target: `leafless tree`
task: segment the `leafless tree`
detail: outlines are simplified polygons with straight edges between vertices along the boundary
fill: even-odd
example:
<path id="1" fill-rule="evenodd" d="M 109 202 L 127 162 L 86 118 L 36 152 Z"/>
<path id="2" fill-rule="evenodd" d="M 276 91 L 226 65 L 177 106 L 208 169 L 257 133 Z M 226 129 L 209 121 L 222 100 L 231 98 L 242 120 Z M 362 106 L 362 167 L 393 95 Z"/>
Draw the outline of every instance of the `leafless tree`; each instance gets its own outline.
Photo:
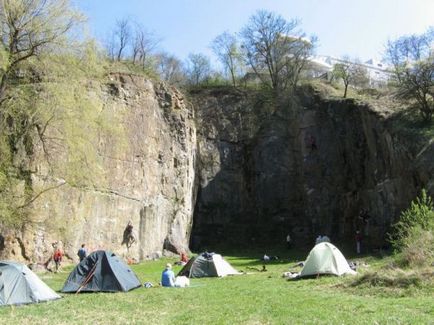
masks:
<path id="1" fill-rule="evenodd" d="M 188 58 L 188 66 L 187 71 L 189 83 L 196 86 L 200 84 L 208 79 L 211 73 L 211 66 L 209 58 L 203 54 L 197 54 L 191 53 Z"/>
<path id="2" fill-rule="evenodd" d="M 149 57 L 152 52 L 158 45 L 160 41 L 155 35 L 148 31 L 140 24 L 136 23 L 134 34 L 133 44 L 132 51 L 132 59 L 134 64 L 139 64 L 145 67 L 148 62 Z"/>
<path id="3" fill-rule="evenodd" d="M 237 78 L 239 77 L 239 73 L 242 69 L 242 55 L 236 37 L 228 32 L 224 32 L 216 37 L 213 41 L 211 45 L 213 51 L 223 65 L 225 69 L 230 75 L 231 80 L 234 87 L 236 87 Z"/>
<path id="4" fill-rule="evenodd" d="M 185 78 L 182 62 L 174 56 L 164 52 L 163 52 L 156 55 L 157 69 L 162 79 L 170 84 L 177 85 L 182 84 Z"/>
<path id="5" fill-rule="evenodd" d="M 296 86 L 300 72 L 305 66 L 307 59 L 314 47 L 314 39 L 310 40 L 305 39 L 303 34 L 297 28 L 300 23 L 296 20 L 287 21 L 281 16 L 264 10 L 260 10 L 250 17 L 248 24 L 244 27 L 241 33 L 243 40 L 242 48 L 244 48 L 248 63 L 261 81 L 274 89 L 284 89 L 288 86 Z"/>
<path id="6" fill-rule="evenodd" d="M 105 40 L 105 47 L 107 54 L 108 58 L 112 61 L 115 61 L 117 55 L 117 51 L 116 46 L 115 36 L 114 32 L 112 32 L 108 34 Z"/>
<path id="7" fill-rule="evenodd" d="M 114 29 L 107 45 L 107 49 L 110 55 L 114 60 L 115 57 L 118 62 L 124 57 L 126 49 L 131 46 L 132 36 L 131 28 L 130 24 L 130 20 L 126 18 L 122 18 L 124 19 L 117 20 Z"/>

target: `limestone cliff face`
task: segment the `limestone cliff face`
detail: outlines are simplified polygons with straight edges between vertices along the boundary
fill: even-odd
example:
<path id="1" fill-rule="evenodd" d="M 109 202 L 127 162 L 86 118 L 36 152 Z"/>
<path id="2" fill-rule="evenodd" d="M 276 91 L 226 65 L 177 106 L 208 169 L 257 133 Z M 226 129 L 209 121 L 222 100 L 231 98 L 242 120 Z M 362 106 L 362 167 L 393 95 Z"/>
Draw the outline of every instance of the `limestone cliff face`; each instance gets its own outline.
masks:
<path id="1" fill-rule="evenodd" d="M 198 157 L 200 185 L 194 219 L 193 245 L 207 247 L 217 243 L 230 242 L 241 245 L 270 242 L 283 242 L 287 232 L 291 234 L 297 244 L 312 243 L 318 234 L 326 234 L 335 241 L 344 240 L 351 242 L 357 229 L 364 231 L 366 243 L 373 247 L 383 245 L 390 226 L 423 186 L 433 191 L 433 170 L 428 162 L 432 157 L 433 146 L 429 145 L 417 154 L 415 144 L 406 143 L 388 128 L 387 119 L 373 107 L 350 100 L 327 100 L 312 92 L 302 95 L 295 101 L 286 101 L 272 105 L 259 97 L 235 92 L 223 96 L 214 90 L 193 95 L 198 121 Z M 359 218 L 361 209 L 367 211 L 367 216 Z"/>
<path id="2" fill-rule="evenodd" d="M 94 187 L 79 188 L 64 184 L 61 178 L 56 181 L 46 178 L 43 171 L 47 170 L 46 162 L 37 151 L 35 155 L 33 185 L 39 188 L 55 188 L 47 191 L 31 204 L 30 221 L 20 232 L 8 233 L 2 255 L 10 258 L 35 262 L 43 262 L 51 255 L 53 242 L 60 241 L 67 256 L 74 260 L 81 243 L 86 243 L 89 250 L 108 249 L 130 258 L 141 259 L 160 255 L 166 249 L 176 252 L 188 250 L 195 196 L 195 168 L 196 132 L 193 120 L 193 112 L 180 93 L 161 84 L 156 84 L 142 78 L 126 75 L 112 75 L 107 83 L 98 86 L 94 91 L 104 101 L 104 109 L 119 117 L 124 131 L 124 143 L 115 150 L 109 137 L 97 139 L 98 150 L 104 172 Z M 122 244 L 124 228 L 131 220 L 137 241 L 128 249 Z M 95 143 L 95 139 L 89 139 L 89 143 Z"/>
<path id="3" fill-rule="evenodd" d="M 102 172 L 99 180 L 91 186 L 82 187 L 65 182 L 60 175 L 50 178 L 42 147 L 36 148 L 32 167 L 32 183 L 35 188 L 46 189 L 32 204 L 29 210 L 30 222 L 19 231 L 2 231 L 3 240 L 0 244 L 1 257 L 42 263 L 51 255 L 53 242 L 60 241 L 68 257 L 76 261 L 76 252 L 81 243 L 86 243 L 89 249 L 110 249 L 126 257 L 140 259 L 159 256 L 164 251 L 180 252 L 193 248 L 210 249 L 221 244 L 230 244 L 234 247 L 267 243 L 283 244 L 287 233 L 291 233 L 296 245 L 312 244 L 317 234 L 326 234 L 334 241 L 352 242 L 357 228 L 364 232 L 366 244 L 372 247 L 383 245 L 390 226 L 423 186 L 434 194 L 434 143 L 419 147 L 394 131 L 389 118 L 374 107 L 353 100 L 327 99 L 311 89 L 302 91 L 297 98 L 275 99 L 260 93 L 230 89 L 214 89 L 200 90 L 190 94 L 189 104 L 177 90 L 138 77 L 116 74 L 106 83 L 94 85 L 92 92 L 104 103 L 103 108 L 109 116 L 117 116 L 123 130 L 124 145 L 115 147 L 115 135 L 88 140 L 98 148 Z M 122 243 L 124 228 L 130 220 L 133 224 L 136 241 L 129 250 Z M 368 211 L 364 218 L 359 217 L 361 209 Z M 66 159 L 59 150 L 58 160 Z"/>

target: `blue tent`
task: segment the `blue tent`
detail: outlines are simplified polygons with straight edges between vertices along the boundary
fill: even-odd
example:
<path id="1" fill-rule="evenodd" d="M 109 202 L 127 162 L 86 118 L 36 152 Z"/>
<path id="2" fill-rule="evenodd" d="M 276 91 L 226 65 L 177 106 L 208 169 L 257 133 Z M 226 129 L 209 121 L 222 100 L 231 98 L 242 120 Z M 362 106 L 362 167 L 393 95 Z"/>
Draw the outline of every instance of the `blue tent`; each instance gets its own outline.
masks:
<path id="1" fill-rule="evenodd" d="M 136 275 L 127 264 L 124 263 L 118 256 L 111 252 L 99 250 L 94 252 L 89 255 L 78 264 L 70 274 L 64 285 L 62 292 L 96 292 L 100 291 L 107 292 L 128 291 L 141 286 L 140 282 Z"/>

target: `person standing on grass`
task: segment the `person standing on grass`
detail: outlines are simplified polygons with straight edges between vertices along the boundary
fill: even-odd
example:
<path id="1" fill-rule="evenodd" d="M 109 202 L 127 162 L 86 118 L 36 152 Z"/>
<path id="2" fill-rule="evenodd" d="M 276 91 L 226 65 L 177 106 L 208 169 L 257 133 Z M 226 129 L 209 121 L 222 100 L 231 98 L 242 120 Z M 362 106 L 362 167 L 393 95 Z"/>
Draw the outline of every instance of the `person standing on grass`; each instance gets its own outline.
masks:
<path id="1" fill-rule="evenodd" d="M 58 247 L 54 250 L 53 259 L 55 263 L 55 272 L 57 273 L 61 265 L 62 259 L 63 258 L 63 254 L 62 250 Z"/>
<path id="2" fill-rule="evenodd" d="M 360 254 L 361 252 L 361 246 L 362 236 L 359 230 L 357 230 L 356 233 L 355 237 L 356 243 L 356 250 L 357 254 Z"/>
<path id="3" fill-rule="evenodd" d="M 170 263 L 167 263 L 166 266 L 165 270 L 162 273 L 161 283 L 163 287 L 174 287 L 175 283 L 175 276 L 173 270 L 172 272 L 172 267 Z"/>
<path id="4" fill-rule="evenodd" d="M 287 248 L 290 249 L 291 247 L 291 243 L 292 245 L 291 241 L 291 237 L 289 233 L 288 233 L 286 237 Z"/>
<path id="5" fill-rule="evenodd" d="M 82 244 L 80 249 L 79 249 L 77 254 L 79 258 L 80 263 L 87 255 L 87 252 L 85 248 L 85 244 Z"/>

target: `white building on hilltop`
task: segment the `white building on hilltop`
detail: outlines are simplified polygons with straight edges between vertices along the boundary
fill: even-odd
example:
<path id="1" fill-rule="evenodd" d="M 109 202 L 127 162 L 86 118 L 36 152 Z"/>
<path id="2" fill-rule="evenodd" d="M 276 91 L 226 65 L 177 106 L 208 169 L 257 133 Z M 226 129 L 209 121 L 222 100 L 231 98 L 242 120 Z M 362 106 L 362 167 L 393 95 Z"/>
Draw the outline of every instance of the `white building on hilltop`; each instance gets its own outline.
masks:
<path id="1" fill-rule="evenodd" d="M 308 59 L 310 63 L 311 76 L 316 78 L 320 77 L 330 79 L 331 72 L 333 71 L 333 66 L 336 64 L 357 64 L 363 67 L 367 70 L 369 81 L 369 86 L 374 88 L 379 87 L 385 86 L 391 77 L 392 73 L 384 63 L 373 59 L 371 59 L 363 63 L 357 63 L 348 61 L 343 59 L 337 58 L 330 56 L 315 56 Z"/>

